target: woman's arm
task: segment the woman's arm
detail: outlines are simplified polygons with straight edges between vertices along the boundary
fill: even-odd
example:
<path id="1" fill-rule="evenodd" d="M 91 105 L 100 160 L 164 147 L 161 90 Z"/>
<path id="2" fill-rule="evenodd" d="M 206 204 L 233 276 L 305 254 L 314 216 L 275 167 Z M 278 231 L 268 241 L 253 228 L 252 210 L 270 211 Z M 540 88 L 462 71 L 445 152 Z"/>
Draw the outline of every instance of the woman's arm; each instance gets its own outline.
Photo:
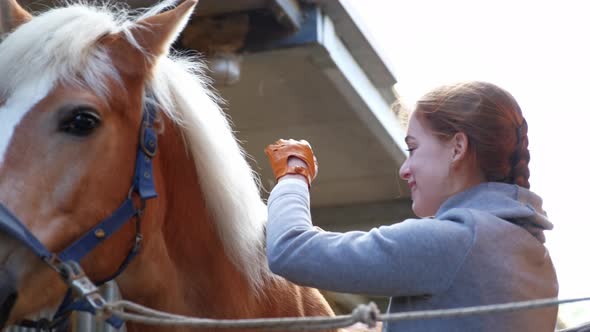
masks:
<path id="1" fill-rule="evenodd" d="M 274 188 L 269 199 L 269 219 L 267 227 L 267 253 L 270 267 L 273 272 L 299 284 L 334 291 L 389 296 L 404 296 L 432 294 L 446 290 L 450 285 L 457 271 L 460 267 L 473 242 L 472 229 L 463 223 L 430 219 L 411 219 L 398 224 L 376 228 L 368 232 L 357 231 L 342 233 L 317 231 L 312 225 L 309 204 L 309 193 L 307 183 L 300 179 L 284 179 Z"/>

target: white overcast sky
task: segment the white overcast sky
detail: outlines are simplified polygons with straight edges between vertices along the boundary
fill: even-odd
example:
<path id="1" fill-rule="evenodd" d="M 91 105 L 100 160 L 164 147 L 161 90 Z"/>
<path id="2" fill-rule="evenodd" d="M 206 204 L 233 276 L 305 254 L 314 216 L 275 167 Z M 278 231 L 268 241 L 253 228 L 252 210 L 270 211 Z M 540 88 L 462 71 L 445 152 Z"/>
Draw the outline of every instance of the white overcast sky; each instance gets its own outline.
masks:
<path id="1" fill-rule="evenodd" d="M 512 93 L 520 104 L 529 125 L 531 189 L 543 197 L 545 209 L 555 226 L 554 230 L 547 233 L 549 249 L 558 273 L 561 298 L 590 296 L 590 269 L 588 257 L 590 252 L 589 229 L 590 217 L 587 210 L 590 205 L 590 171 L 588 162 L 590 129 L 588 125 L 590 76 L 590 2 L 569 0 L 537 1 L 501 0 L 340 0 L 362 20 L 361 24 L 393 70 L 399 82 L 396 88 L 401 95 L 409 100 L 414 99 L 436 85 L 464 80 L 485 80 L 500 85 Z M 576 305 L 566 305 L 560 308 L 560 316 L 571 324 L 590 320 L 590 303 Z"/>

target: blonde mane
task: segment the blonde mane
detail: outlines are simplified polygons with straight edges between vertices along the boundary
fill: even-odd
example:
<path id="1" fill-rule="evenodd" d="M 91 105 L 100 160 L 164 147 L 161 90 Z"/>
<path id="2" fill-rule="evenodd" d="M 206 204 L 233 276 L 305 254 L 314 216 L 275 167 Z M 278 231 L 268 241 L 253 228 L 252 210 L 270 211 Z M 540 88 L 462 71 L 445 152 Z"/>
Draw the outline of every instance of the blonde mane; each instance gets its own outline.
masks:
<path id="1" fill-rule="evenodd" d="M 258 180 L 246 160 L 244 152 L 236 140 L 229 124 L 203 74 L 201 63 L 188 57 L 168 56 L 159 59 L 150 81 L 146 83 L 146 95 L 155 97 L 145 102 L 154 102 L 183 129 L 187 150 L 193 155 L 201 186 L 210 213 L 215 220 L 217 229 L 227 255 L 257 289 L 269 275 L 263 249 L 266 208 L 260 197 Z M 80 3 L 48 11 L 38 16 L 7 37 L 0 45 L 0 77 L 11 77 L 0 81 L 0 99 L 9 95 L 25 85 L 41 81 L 51 85 L 61 82 L 80 85 L 103 97 L 108 98 L 107 79 L 121 80 L 105 50 L 98 47 L 96 41 L 104 35 L 123 32 L 131 44 L 137 45 L 128 30 L 137 18 L 153 15 L 175 1 L 167 1 L 145 12 L 134 15 L 113 6 L 93 7 Z M 19 63 L 27 65 L 13 65 Z"/>
<path id="2" fill-rule="evenodd" d="M 218 232 L 223 242 L 227 254 L 255 285 L 259 285 L 268 274 L 263 248 L 266 207 L 260 197 L 259 186 L 256 175 L 247 163 L 245 154 L 234 136 L 229 123 L 217 102 L 216 98 L 207 87 L 206 81 L 200 73 L 202 64 L 181 57 L 160 59 L 149 87 L 150 92 L 167 115 L 182 127 L 188 150 L 194 155 L 195 166 L 198 171 L 201 187 L 209 209 L 215 219 Z"/>

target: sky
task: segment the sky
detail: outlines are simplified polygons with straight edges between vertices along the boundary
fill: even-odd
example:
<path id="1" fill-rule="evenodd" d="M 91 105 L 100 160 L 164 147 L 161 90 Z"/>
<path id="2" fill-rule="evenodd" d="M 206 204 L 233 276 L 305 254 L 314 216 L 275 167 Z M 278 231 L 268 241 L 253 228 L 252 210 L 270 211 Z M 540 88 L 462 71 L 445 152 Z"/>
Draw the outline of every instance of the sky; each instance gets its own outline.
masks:
<path id="1" fill-rule="evenodd" d="M 588 17 L 590 2 L 569 0 L 548 1 L 500 0 L 340 0 L 361 19 L 360 25 L 383 58 L 390 66 L 398 82 L 395 89 L 409 103 L 437 85 L 467 80 L 480 80 L 492 82 L 511 92 L 519 102 L 529 126 L 530 176 L 531 189 L 544 199 L 544 207 L 555 228 L 546 234 L 548 247 L 557 271 L 560 288 L 559 298 L 590 297 L 590 265 L 588 265 L 590 217 L 586 210 L 589 205 L 590 172 L 587 144 L 590 132 L 588 125 L 590 76 L 590 21 Z M 560 318 L 570 325 L 590 321 L 590 302 L 564 305 L 560 309 Z"/>

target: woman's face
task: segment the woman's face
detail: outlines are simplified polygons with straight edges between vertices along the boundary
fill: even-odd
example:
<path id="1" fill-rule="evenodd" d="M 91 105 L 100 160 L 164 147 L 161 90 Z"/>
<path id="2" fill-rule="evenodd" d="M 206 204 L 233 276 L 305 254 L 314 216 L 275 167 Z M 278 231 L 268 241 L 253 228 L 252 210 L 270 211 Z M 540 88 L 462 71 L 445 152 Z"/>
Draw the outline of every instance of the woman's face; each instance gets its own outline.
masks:
<path id="1" fill-rule="evenodd" d="M 407 181 L 411 191 L 411 197 L 413 202 L 412 207 L 415 214 L 420 217 L 434 216 L 441 204 L 452 194 L 452 186 L 450 182 L 450 173 L 453 154 L 453 146 L 450 141 L 445 141 L 434 135 L 430 128 L 422 124 L 423 120 L 418 119 L 414 111 L 409 123 L 407 135 L 405 140 L 408 148 L 409 156 L 400 168 L 400 176 Z"/>

